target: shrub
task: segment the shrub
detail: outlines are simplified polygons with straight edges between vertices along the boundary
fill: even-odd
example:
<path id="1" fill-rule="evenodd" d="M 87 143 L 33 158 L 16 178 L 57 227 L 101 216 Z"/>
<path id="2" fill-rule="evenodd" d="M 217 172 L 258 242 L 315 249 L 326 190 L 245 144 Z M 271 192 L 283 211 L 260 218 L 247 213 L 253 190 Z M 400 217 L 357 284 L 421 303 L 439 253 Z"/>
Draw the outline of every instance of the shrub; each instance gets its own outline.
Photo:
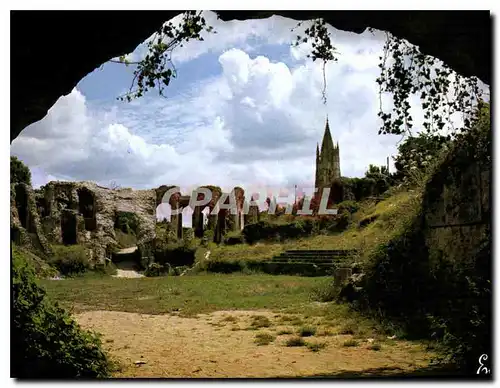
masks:
<path id="1" fill-rule="evenodd" d="M 376 351 L 380 351 L 382 347 L 381 344 L 377 343 L 375 343 L 371 344 L 368 348 L 371 350 Z"/>
<path id="2" fill-rule="evenodd" d="M 179 243 L 169 244 L 164 241 L 156 240 L 154 254 L 155 261 L 161 265 L 168 263 L 172 266 L 191 266 L 194 264 L 195 260 L 196 247 L 193 246 L 193 244 L 186 244 L 182 242 Z"/>
<path id="3" fill-rule="evenodd" d="M 138 218 L 135 213 L 127 212 L 117 212 L 115 220 L 115 228 L 120 229 L 123 233 L 128 234 L 136 234 L 138 228 L 139 222 Z"/>
<path id="4" fill-rule="evenodd" d="M 314 352 L 318 352 L 320 350 L 325 348 L 326 347 L 326 343 L 324 342 L 321 342 L 317 343 L 307 343 L 307 348 Z"/>
<path id="5" fill-rule="evenodd" d="M 259 315 L 252 317 L 252 321 L 250 327 L 252 329 L 256 329 L 266 327 L 270 327 L 272 323 L 271 322 L 267 317 Z"/>
<path id="6" fill-rule="evenodd" d="M 305 337 L 314 336 L 316 333 L 317 328 L 310 326 L 304 326 L 299 329 L 298 333 L 301 337 Z"/>
<path id="7" fill-rule="evenodd" d="M 359 342 L 353 339 L 348 339 L 350 340 L 346 340 L 343 344 L 344 347 L 357 347 L 359 344 Z"/>
<path id="8" fill-rule="evenodd" d="M 100 378 L 109 377 L 111 370 L 111 364 L 106 354 L 102 349 L 99 337 L 91 332 L 82 330 L 69 314 L 55 304 L 51 304 L 45 295 L 45 291 L 36 283 L 32 268 L 28 266 L 23 256 L 18 251 L 12 251 L 13 262 L 12 269 L 12 290 L 11 357 L 11 376 L 18 378 Z"/>
<path id="9" fill-rule="evenodd" d="M 154 262 L 149 265 L 143 274 L 147 277 L 155 277 L 164 275 L 168 273 L 169 267 L 167 267 L 163 266 L 158 263 Z"/>
<path id="10" fill-rule="evenodd" d="M 224 244 L 227 245 L 232 245 L 243 244 L 245 241 L 244 236 L 240 233 L 242 232 L 230 232 L 232 233 L 228 233 L 224 238 Z"/>
<path id="11" fill-rule="evenodd" d="M 49 261 L 62 275 L 67 276 L 82 274 L 90 268 L 86 250 L 83 246 L 77 245 L 71 245 L 67 246 L 63 245 L 52 245 L 53 256 Z"/>
<path id="12" fill-rule="evenodd" d="M 306 344 L 303 338 L 297 336 L 289 339 L 285 343 L 287 347 L 294 347 L 305 346 Z"/>
<path id="13" fill-rule="evenodd" d="M 277 334 L 280 335 L 284 335 L 291 334 L 294 332 L 291 329 L 287 328 L 285 329 L 283 329 L 279 330 Z"/>
<path id="14" fill-rule="evenodd" d="M 337 207 L 339 213 L 343 213 L 346 212 L 352 214 L 358 211 L 360 207 L 359 203 L 355 201 L 350 200 L 346 200 L 338 204 Z"/>
<path id="15" fill-rule="evenodd" d="M 255 343 L 260 346 L 267 345 L 274 341 L 275 339 L 276 338 L 272 335 L 268 333 L 258 333 L 255 337 Z"/>

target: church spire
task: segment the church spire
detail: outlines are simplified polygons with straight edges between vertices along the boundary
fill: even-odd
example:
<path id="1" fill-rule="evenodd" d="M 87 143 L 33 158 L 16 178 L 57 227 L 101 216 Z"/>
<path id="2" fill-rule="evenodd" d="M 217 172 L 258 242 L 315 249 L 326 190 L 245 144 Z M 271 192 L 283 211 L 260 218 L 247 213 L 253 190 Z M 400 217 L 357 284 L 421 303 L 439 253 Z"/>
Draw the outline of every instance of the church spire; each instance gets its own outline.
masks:
<path id="1" fill-rule="evenodd" d="M 323 154 L 326 150 L 330 150 L 334 148 L 333 141 L 329 127 L 328 116 L 327 116 L 324 136 L 322 141 L 321 154 Z"/>

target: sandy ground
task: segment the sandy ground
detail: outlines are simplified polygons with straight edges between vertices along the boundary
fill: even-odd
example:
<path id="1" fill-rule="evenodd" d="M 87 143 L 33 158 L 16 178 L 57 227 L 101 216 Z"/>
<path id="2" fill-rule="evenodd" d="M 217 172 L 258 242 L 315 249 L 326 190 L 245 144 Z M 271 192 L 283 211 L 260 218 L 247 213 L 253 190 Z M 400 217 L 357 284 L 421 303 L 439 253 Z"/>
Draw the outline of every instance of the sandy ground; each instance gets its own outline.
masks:
<path id="1" fill-rule="evenodd" d="M 137 272 L 138 271 L 132 270 L 117 269 L 116 275 L 112 275 L 113 277 L 128 278 L 139 278 L 144 277 L 144 275 Z"/>
<path id="2" fill-rule="evenodd" d="M 297 329 L 279 322 L 279 315 L 266 311 L 222 311 L 193 318 L 185 318 L 174 315 L 149 315 L 123 312 L 103 311 L 92 311 L 75 315 L 77 320 L 84 328 L 91 328 L 102 333 L 105 346 L 122 366 L 116 377 L 276 377 L 289 377 L 308 376 L 346 372 L 364 371 L 374 368 L 382 368 L 389 373 L 393 371 L 408 371 L 427 366 L 432 355 L 424 350 L 422 345 L 397 340 L 387 344 L 383 343 L 380 351 L 369 350 L 370 343 L 364 338 L 357 347 L 343 347 L 344 342 L 353 336 L 343 335 L 319 336 L 304 338 L 307 342 L 324 342 L 327 346 L 318 352 L 313 352 L 306 347 L 285 347 L 284 342 L 293 335 L 277 335 L 278 331 L 285 328 Z M 265 315 L 274 323 L 271 327 L 248 331 L 251 320 L 254 315 Z M 259 346 L 254 342 L 255 334 L 265 332 L 278 336 L 270 345 Z"/>
<path id="3" fill-rule="evenodd" d="M 117 268 L 116 275 L 112 275 L 113 277 L 128 278 L 141 278 L 145 276 L 137 272 L 134 268 L 134 262 L 121 262 L 116 264 Z M 138 247 L 131 247 L 122 249 L 117 253 L 121 254 L 129 254 L 134 252 Z"/>

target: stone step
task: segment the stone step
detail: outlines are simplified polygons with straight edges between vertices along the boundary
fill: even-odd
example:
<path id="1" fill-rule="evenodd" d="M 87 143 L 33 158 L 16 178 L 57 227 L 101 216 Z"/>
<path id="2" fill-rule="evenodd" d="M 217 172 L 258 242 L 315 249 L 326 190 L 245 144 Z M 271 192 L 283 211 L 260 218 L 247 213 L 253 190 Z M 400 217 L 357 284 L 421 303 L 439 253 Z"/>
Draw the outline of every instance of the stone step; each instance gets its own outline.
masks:
<path id="1" fill-rule="evenodd" d="M 355 250 L 289 250 L 284 252 L 284 254 L 291 255 L 301 255 L 322 256 L 351 256 L 357 253 Z"/>
<path id="2" fill-rule="evenodd" d="M 332 267 L 336 267 L 336 263 L 315 263 L 304 261 L 291 262 L 283 261 L 268 261 L 262 263 L 269 264 L 289 265 L 304 265 L 317 266 Z"/>
<path id="3" fill-rule="evenodd" d="M 326 276 L 331 275 L 336 266 L 329 264 L 316 264 L 300 262 L 296 263 L 292 263 L 266 262 L 259 262 L 258 269 L 266 273 L 274 274 L 291 275 L 308 276 L 312 277 L 319 276 Z"/>
<path id="4" fill-rule="evenodd" d="M 334 260 L 330 258 L 319 258 L 303 257 L 295 256 L 297 257 L 292 257 L 276 256 L 271 259 L 272 262 L 301 262 L 318 263 L 322 263 L 333 264 L 345 261 L 346 260 Z"/>

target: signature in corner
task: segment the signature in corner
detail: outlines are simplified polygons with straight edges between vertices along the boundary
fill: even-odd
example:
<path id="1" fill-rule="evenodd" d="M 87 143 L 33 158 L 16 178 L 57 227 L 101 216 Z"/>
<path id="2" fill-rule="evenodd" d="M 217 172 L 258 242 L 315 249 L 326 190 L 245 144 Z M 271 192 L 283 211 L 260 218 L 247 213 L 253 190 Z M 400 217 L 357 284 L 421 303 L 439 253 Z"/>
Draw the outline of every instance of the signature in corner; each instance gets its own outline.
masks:
<path id="1" fill-rule="evenodd" d="M 482 374 L 480 373 L 488 374 L 491 372 L 489 368 L 486 367 L 482 362 L 488 360 L 488 355 L 486 354 L 482 354 L 479 358 L 479 363 L 480 365 L 477 371 L 477 374 Z"/>

